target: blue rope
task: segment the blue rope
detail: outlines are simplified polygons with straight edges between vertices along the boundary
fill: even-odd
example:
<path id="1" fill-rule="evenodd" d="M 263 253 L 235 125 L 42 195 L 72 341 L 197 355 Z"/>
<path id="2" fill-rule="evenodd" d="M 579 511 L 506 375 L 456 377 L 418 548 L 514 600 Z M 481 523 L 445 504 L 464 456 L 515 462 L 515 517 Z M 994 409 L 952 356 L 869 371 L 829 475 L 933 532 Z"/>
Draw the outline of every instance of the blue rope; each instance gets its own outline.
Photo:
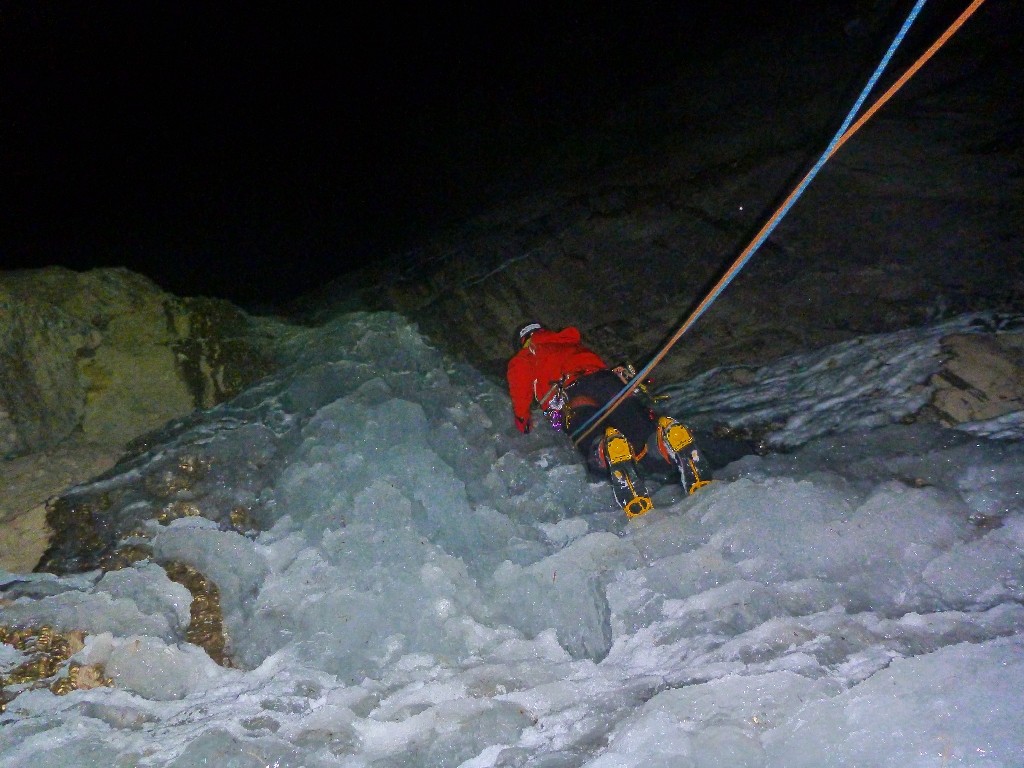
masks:
<path id="1" fill-rule="evenodd" d="M 918 0 L 900 30 L 825 151 L 791 196 L 788 202 L 775 217 L 775 221 L 757 238 L 746 257 L 733 266 L 730 276 L 720 284 L 704 303 L 703 307 L 691 319 L 691 323 L 701 316 L 745 265 L 785 216 L 830 157 L 833 150 L 852 122 L 925 4 L 926 0 Z M 585 422 L 569 434 L 572 439 L 586 432 L 590 425 L 600 420 L 611 405 L 638 386 L 651 371 L 660 358 L 657 357 L 646 366 L 613 398 Z"/>

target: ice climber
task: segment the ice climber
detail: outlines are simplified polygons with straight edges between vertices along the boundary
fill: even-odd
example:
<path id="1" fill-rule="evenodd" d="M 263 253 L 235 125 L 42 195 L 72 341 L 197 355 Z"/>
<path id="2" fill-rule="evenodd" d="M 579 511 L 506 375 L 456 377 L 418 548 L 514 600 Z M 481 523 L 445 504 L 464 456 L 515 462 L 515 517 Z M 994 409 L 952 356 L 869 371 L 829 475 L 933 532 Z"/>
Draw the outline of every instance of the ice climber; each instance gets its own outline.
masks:
<path id="1" fill-rule="evenodd" d="M 526 434 L 532 429 L 531 407 L 536 400 L 556 430 L 568 432 L 583 424 L 605 404 L 617 395 L 629 378 L 624 369 L 612 369 L 596 354 L 582 345 L 579 331 L 572 326 L 555 333 L 534 322 L 523 326 L 518 334 L 519 350 L 508 364 L 507 377 L 517 430 Z M 578 445 L 592 471 L 609 475 L 618 505 L 631 517 L 641 515 L 654 508 L 646 487 L 637 470 L 638 465 L 648 472 L 660 475 L 673 466 L 678 469 L 683 487 L 691 494 L 710 481 L 710 470 L 690 431 L 674 419 L 657 413 L 634 392 Z"/>

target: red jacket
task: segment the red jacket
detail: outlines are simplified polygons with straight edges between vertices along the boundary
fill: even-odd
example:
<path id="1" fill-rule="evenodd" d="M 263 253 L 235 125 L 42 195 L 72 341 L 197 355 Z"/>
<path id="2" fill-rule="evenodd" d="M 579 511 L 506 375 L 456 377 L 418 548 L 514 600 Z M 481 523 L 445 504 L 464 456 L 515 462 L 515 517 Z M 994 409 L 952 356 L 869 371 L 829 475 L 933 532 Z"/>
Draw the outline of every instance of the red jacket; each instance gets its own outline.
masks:
<path id="1" fill-rule="evenodd" d="M 534 332 L 528 344 L 510 360 L 507 370 L 507 377 L 517 428 L 524 432 L 528 428 L 532 403 L 536 399 L 543 409 L 554 393 L 553 387 L 565 374 L 578 375 L 588 374 L 608 367 L 600 357 L 582 345 L 579 332 L 575 327 L 569 327 L 559 332 L 542 329 Z"/>

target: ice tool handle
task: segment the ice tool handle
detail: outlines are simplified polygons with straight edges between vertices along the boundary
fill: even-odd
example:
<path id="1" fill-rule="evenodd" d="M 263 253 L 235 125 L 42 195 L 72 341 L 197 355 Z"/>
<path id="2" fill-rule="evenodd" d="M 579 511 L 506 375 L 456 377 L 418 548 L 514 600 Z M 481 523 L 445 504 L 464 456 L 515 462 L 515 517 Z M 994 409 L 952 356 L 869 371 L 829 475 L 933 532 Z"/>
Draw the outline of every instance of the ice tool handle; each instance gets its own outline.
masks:
<path id="1" fill-rule="evenodd" d="M 831 156 L 912 77 L 982 4 L 985 0 L 974 0 L 946 31 L 863 115 L 855 124 L 851 123 L 927 0 L 918 0 L 897 35 L 827 148 L 817 162 L 697 307 L 653 359 L 612 399 L 569 435 L 578 446 L 609 414 L 613 412 L 638 384 L 643 381 L 674 345 L 704 313 L 745 265 L 789 210 Z"/>

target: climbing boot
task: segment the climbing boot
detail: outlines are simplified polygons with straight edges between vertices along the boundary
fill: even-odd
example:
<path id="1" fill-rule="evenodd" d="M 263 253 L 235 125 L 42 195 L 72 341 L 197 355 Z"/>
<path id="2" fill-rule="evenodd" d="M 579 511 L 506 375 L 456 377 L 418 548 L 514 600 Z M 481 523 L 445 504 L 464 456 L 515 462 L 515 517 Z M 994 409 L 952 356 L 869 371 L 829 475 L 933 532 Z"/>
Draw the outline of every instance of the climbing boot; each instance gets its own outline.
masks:
<path id="1" fill-rule="evenodd" d="M 601 443 L 616 501 L 629 518 L 640 516 L 651 510 L 653 505 L 643 481 L 639 478 L 634 457 L 629 443 L 622 433 L 609 426 Z"/>
<path id="2" fill-rule="evenodd" d="M 662 416 L 658 419 L 657 438 L 659 451 L 668 462 L 676 465 L 680 471 L 681 483 L 689 495 L 697 490 L 711 482 L 711 470 L 696 444 L 690 431 L 680 423 L 669 417 Z"/>

